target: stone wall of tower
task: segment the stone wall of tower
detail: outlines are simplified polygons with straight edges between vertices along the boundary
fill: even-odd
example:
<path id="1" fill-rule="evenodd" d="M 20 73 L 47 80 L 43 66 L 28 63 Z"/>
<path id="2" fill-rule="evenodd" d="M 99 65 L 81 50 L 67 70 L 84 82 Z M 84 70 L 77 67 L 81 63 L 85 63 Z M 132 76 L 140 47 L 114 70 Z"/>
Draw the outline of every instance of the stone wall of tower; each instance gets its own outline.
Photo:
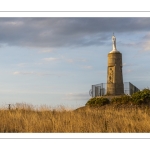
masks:
<path id="1" fill-rule="evenodd" d="M 113 51 L 108 54 L 108 63 L 107 78 L 107 94 L 110 95 L 120 95 L 124 94 L 123 76 L 122 73 L 122 54 L 118 51 Z"/>

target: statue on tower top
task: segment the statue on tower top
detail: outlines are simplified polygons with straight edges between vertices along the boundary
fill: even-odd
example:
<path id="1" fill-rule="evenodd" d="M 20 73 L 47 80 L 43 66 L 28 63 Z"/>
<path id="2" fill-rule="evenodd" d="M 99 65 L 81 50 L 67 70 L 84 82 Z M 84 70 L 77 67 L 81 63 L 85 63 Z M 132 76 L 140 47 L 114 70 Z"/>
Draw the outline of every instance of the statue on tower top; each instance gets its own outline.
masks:
<path id="1" fill-rule="evenodd" d="M 111 53 L 121 53 L 117 50 L 116 45 L 116 36 L 115 38 L 114 34 L 113 32 L 112 41 L 112 49 L 113 47 L 112 51 L 108 52 Z"/>
<path id="2" fill-rule="evenodd" d="M 115 37 L 113 32 L 112 40 L 113 46 L 113 50 L 116 51 L 117 50 L 116 47 L 116 37 Z"/>

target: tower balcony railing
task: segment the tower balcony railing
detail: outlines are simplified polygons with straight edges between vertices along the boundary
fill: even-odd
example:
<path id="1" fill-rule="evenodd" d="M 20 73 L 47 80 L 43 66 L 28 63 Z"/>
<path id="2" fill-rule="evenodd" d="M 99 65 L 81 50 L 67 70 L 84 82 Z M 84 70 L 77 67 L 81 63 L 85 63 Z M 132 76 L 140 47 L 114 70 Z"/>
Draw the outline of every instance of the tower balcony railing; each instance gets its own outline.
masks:
<path id="1" fill-rule="evenodd" d="M 107 83 L 99 83 L 101 84 L 92 85 L 92 88 L 89 92 L 90 96 L 92 97 L 101 96 L 108 95 L 107 90 Z M 131 95 L 136 92 L 140 91 L 138 88 L 131 83 L 129 82 L 124 82 L 124 94 L 129 95 Z"/>

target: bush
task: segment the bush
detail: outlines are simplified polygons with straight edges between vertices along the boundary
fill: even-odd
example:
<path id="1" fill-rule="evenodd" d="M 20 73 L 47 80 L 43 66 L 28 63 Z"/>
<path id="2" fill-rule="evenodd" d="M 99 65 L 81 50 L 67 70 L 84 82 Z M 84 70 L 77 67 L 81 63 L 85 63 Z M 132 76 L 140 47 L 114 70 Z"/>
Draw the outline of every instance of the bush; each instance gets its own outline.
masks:
<path id="1" fill-rule="evenodd" d="M 88 106 L 102 106 L 110 103 L 110 104 L 125 105 L 123 104 L 127 105 L 125 104 L 129 105 L 127 104 L 140 105 L 150 105 L 150 89 L 144 89 L 141 91 L 139 91 L 133 94 L 132 95 L 132 96 L 127 95 L 123 95 L 119 97 L 115 97 L 111 99 L 111 101 L 108 101 L 110 100 L 106 98 L 104 97 L 94 97 L 89 100 L 85 105 Z"/>
<path id="2" fill-rule="evenodd" d="M 110 103 L 109 99 L 102 97 L 96 97 L 92 98 L 84 105 L 89 106 L 102 106 Z"/>
<path id="3" fill-rule="evenodd" d="M 114 104 L 131 104 L 132 103 L 132 99 L 131 96 L 127 95 L 123 95 L 120 97 L 116 97 L 112 98 L 111 103 Z"/>
<path id="4" fill-rule="evenodd" d="M 111 99 L 111 103 L 114 104 L 121 104 L 121 97 L 115 97 Z"/>
<path id="5" fill-rule="evenodd" d="M 141 91 L 139 91 L 133 94 L 132 95 L 133 103 L 138 105 L 141 104 L 149 104 L 150 102 L 150 90 L 148 89 L 144 89 Z"/>

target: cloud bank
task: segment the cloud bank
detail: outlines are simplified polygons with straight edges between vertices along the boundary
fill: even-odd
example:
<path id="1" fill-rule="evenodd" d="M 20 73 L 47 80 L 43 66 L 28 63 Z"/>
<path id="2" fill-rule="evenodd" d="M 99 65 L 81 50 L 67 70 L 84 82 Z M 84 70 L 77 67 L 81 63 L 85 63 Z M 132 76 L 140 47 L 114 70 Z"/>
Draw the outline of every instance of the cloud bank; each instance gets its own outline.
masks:
<path id="1" fill-rule="evenodd" d="M 24 46 L 38 48 L 49 48 L 68 47 L 72 46 L 73 47 L 82 46 L 101 45 L 106 44 L 106 41 L 109 40 L 110 36 L 113 32 L 127 33 L 150 31 L 150 18 L 122 18 L 116 17 L 118 18 L 0 18 L 0 45 L 4 44 L 16 46 Z"/>

